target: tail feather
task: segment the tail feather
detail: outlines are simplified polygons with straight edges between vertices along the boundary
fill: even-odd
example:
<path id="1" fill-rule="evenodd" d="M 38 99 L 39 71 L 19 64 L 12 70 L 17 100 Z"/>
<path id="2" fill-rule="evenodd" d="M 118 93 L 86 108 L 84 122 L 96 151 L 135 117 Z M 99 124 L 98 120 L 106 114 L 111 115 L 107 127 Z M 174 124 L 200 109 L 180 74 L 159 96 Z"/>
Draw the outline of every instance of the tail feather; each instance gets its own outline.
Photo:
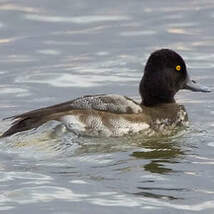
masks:
<path id="1" fill-rule="evenodd" d="M 60 116 L 66 114 L 66 113 L 71 111 L 72 109 L 71 104 L 70 106 L 71 101 L 64 103 L 47 107 L 31 111 L 21 114 L 5 118 L 5 119 L 2 120 L 9 120 L 7 119 L 14 121 L 11 125 L 11 127 L 5 132 L 0 137 L 4 137 L 9 136 L 18 132 L 20 132 L 28 130 L 39 127 L 41 125 L 46 122 L 50 120 L 59 120 Z"/>
<path id="2" fill-rule="evenodd" d="M 9 129 L 3 133 L 1 137 L 5 137 L 9 136 L 18 132 L 20 132 L 28 130 L 39 127 L 41 125 L 47 121 L 43 117 L 42 121 L 40 117 L 25 117 L 23 118 L 18 118 L 14 121 Z"/>

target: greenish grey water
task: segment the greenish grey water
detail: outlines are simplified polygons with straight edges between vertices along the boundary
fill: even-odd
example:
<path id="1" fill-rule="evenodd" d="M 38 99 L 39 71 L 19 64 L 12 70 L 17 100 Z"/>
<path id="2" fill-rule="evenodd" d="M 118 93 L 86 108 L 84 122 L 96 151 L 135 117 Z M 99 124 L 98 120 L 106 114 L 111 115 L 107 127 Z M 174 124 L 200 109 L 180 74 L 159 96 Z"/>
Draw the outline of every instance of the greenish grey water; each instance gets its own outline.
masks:
<path id="1" fill-rule="evenodd" d="M 166 47 L 178 51 L 185 59 L 191 75 L 195 80 L 213 89 L 214 47 L 213 31 L 214 11 L 214 4 L 212 0 L 180 1 L 126 1 L 88 1 L 84 0 L 40 1 L 15 0 L 10 1 L 0 1 L 0 90 L 0 118 L 72 99 L 85 94 L 108 93 L 123 94 L 138 99 L 138 86 L 143 70 L 144 63 L 151 52 L 159 48 Z M 214 140 L 213 135 L 214 97 L 213 93 L 205 94 L 182 91 L 176 96 L 177 102 L 184 104 L 188 113 L 191 123 L 190 129 L 170 138 L 144 139 L 140 137 L 108 138 L 77 138 L 69 132 L 60 137 L 48 136 L 58 123 L 51 122 L 35 130 L 0 140 L 0 213 L 92 213 L 166 213 L 214 213 L 214 179 L 213 164 Z M 8 125 L 4 120 L 0 122 L 0 132 L 4 131 Z"/>

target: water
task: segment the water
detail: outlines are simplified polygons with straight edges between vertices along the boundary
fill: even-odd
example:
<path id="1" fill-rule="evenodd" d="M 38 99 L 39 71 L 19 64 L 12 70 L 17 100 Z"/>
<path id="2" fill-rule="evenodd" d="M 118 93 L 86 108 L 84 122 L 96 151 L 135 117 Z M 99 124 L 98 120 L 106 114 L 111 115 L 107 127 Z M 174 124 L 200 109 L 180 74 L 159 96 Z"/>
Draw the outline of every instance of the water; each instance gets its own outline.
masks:
<path id="1" fill-rule="evenodd" d="M 214 4 L 212 0 L 194 1 L 150 1 L 128 0 L 109 1 L 91 0 L 67 1 L 46 0 L 28 1 L 24 0 L 16 1 L 0 0 L 0 7 L 0 90 L 0 118 L 37 108 L 66 101 L 85 94 L 108 93 L 122 94 L 138 99 L 138 86 L 146 59 L 152 51 L 162 47 L 166 47 L 176 50 L 185 58 L 191 75 L 197 81 L 213 89 L 214 47 L 213 31 L 214 11 Z M 156 213 L 214 213 L 214 179 L 213 165 L 214 141 L 213 135 L 214 95 L 182 91 L 176 96 L 177 102 L 184 104 L 188 112 L 191 123 L 190 129 L 170 138 L 156 139 L 128 138 L 78 138 L 70 133 L 58 137 L 49 136 L 57 123 L 52 121 L 36 130 L 14 136 L 0 141 L 0 213 L 7 213 L 94 213 Z M 8 123 L 1 121 L 0 132 L 6 130 Z"/>

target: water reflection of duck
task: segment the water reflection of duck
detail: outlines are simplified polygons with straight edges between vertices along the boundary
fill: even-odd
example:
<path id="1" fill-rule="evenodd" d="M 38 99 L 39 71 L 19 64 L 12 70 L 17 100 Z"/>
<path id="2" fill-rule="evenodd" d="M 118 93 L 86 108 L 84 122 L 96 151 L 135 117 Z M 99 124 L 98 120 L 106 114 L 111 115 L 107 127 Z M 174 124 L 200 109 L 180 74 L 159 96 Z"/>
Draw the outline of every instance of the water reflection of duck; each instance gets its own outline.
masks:
<path id="1" fill-rule="evenodd" d="M 177 196 L 179 192 L 188 191 L 182 187 L 165 187 L 161 185 L 159 179 L 170 179 L 170 176 L 161 176 L 163 175 L 174 174 L 179 172 L 176 166 L 177 166 L 179 162 L 182 162 L 182 160 L 187 151 L 183 147 L 183 138 L 180 138 L 180 132 L 178 136 L 159 138 L 148 138 L 147 140 L 143 139 L 137 138 L 135 142 L 140 148 L 135 151 L 131 153 L 131 157 L 134 157 L 138 162 L 138 167 L 140 159 L 141 166 L 144 171 L 145 176 L 146 177 L 142 176 L 141 181 L 137 187 L 137 191 L 132 194 L 142 197 L 150 198 L 154 199 L 165 199 L 172 200 L 183 199 Z"/>
<path id="2" fill-rule="evenodd" d="M 131 156 L 132 156 L 138 159 L 144 159 L 149 161 L 149 163 L 147 163 L 142 167 L 147 171 L 148 171 L 152 173 L 164 174 L 168 173 L 173 172 L 173 169 L 169 168 L 170 164 L 176 163 L 176 161 L 179 157 L 184 155 L 186 153 L 180 148 L 181 143 L 177 141 L 177 136 L 176 138 L 172 137 L 173 138 L 153 138 L 141 141 L 143 140 L 139 138 L 138 137 L 135 143 L 135 144 L 139 145 L 145 149 L 137 151 L 134 151 Z M 166 163 L 167 167 L 165 165 Z"/>
<path id="3" fill-rule="evenodd" d="M 190 81 L 184 60 L 174 51 L 167 49 L 160 49 L 151 54 L 146 64 L 144 74 L 139 87 L 140 93 L 142 100 L 140 104 L 129 98 L 121 95 L 108 94 L 84 96 L 68 102 L 36 110 L 10 117 L 14 121 L 11 126 L 1 137 L 9 136 L 15 133 L 36 128 L 50 120 L 54 120 L 61 121 L 68 129 L 75 133 L 84 135 L 119 136 L 141 132 L 147 135 L 154 135 L 158 133 L 162 135 L 170 135 L 176 127 L 184 126 L 187 121 L 187 115 L 183 106 L 175 103 L 174 96 L 181 89 L 187 89 L 193 91 L 209 92 L 208 90 L 197 86 L 194 81 Z"/>

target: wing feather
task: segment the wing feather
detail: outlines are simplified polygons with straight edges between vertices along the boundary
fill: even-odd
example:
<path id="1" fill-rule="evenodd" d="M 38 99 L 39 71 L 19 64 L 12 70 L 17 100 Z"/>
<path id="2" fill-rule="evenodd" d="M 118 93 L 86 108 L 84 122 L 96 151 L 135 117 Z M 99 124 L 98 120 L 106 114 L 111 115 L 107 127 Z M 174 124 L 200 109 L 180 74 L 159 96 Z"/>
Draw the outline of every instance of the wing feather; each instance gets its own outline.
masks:
<path id="1" fill-rule="evenodd" d="M 139 104 L 127 97 L 119 95 L 110 94 L 110 95 L 101 94 L 99 95 L 91 95 L 85 96 L 63 103 L 31 111 L 21 114 L 6 118 L 4 119 L 10 119 L 14 120 L 11 125 L 11 127 L 1 136 L 3 137 L 11 135 L 18 132 L 28 130 L 34 128 L 36 128 L 46 122 L 50 120 L 60 120 L 60 115 L 63 115 L 64 112 L 70 112 L 73 110 L 90 110 L 105 111 L 117 114 L 129 114 L 138 113 L 142 112 L 142 108 Z"/>

